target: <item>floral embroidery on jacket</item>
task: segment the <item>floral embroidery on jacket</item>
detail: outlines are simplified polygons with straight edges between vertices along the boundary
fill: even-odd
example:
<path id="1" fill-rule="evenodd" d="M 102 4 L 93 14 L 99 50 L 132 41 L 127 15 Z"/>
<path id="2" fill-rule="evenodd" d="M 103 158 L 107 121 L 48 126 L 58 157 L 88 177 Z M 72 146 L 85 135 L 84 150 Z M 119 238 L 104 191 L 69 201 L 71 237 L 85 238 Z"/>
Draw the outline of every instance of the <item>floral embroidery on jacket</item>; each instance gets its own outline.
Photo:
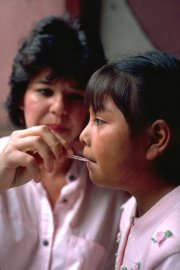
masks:
<path id="1" fill-rule="evenodd" d="M 131 266 L 130 270 L 140 270 L 141 268 L 141 263 L 139 262 L 135 263 L 134 263 L 132 267 Z M 122 265 L 120 269 L 121 270 L 128 270 L 128 268 L 127 267 Z"/>
<path id="2" fill-rule="evenodd" d="M 162 231 L 160 231 L 155 234 L 156 235 L 151 238 L 151 239 L 154 243 L 158 243 L 158 244 L 165 240 L 166 239 L 172 236 L 172 232 L 168 230 L 164 232 Z"/>
<path id="3" fill-rule="evenodd" d="M 135 263 L 131 269 L 132 270 L 140 270 L 141 268 L 141 264 L 142 263 L 139 262 Z"/>
<path id="4" fill-rule="evenodd" d="M 119 232 L 117 236 L 116 243 L 119 243 L 120 242 L 121 232 Z"/>
<path id="5" fill-rule="evenodd" d="M 120 270 L 128 270 L 127 267 L 123 266 L 121 266 Z"/>

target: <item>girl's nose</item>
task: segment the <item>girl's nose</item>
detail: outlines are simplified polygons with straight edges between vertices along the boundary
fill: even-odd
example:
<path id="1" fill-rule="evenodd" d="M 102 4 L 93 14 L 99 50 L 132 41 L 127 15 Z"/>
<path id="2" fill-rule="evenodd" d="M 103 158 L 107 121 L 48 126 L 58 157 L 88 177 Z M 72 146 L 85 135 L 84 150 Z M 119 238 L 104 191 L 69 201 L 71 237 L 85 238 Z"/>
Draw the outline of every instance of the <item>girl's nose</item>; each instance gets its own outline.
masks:
<path id="1" fill-rule="evenodd" d="M 50 109 L 51 113 L 55 114 L 59 116 L 61 116 L 63 114 L 67 114 L 67 112 L 65 108 L 65 105 L 63 95 L 56 95 L 58 96 L 54 96 L 52 100 L 52 103 Z"/>
<path id="2" fill-rule="evenodd" d="M 80 135 L 79 138 L 82 144 L 87 145 L 91 144 L 90 143 L 89 128 L 89 124 L 87 124 L 87 125 L 83 130 Z"/>

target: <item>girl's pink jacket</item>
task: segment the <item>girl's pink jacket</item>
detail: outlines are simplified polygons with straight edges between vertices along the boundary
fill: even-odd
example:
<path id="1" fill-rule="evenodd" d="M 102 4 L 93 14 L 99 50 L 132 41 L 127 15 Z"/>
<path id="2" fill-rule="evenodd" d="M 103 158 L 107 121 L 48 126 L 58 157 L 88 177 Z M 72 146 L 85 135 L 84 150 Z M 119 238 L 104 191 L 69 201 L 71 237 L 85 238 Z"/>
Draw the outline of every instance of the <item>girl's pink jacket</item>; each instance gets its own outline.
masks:
<path id="1" fill-rule="evenodd" d="M 119 248 L 117 254 L 116 265 L 116 269 L 121 270 L 173 270 L 180 270 L 180 185 L 159 201 L 147 212 L 140 218 L 135 218 L 136 208 L 136 202 L 134 196 L 121 208 L 122 212 L 122 216 L 120 224 L 120 232 L 118 236 Z"/>

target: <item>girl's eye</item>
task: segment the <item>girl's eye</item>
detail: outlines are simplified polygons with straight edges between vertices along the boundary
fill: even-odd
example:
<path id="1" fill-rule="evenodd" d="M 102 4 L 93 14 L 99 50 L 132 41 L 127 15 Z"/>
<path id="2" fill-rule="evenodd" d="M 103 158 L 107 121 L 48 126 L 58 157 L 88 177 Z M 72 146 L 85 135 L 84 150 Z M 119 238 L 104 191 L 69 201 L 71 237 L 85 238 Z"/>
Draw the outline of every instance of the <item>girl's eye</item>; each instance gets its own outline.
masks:
<path id="1" fill-rule="evenodd" d="M 37 92 L 38 92 L 42 95 L 47 97 L 51 97 L 53 95 L 53 91 L 51 89 L 47 88 L 41 88 L 43 89 L 38 89 Z"/>
<path id="2" fill-rule="evenodd" d="M 101 125 L 105 124 L 105 121 L 101 120 L 103 119 L 95 118 L 94 122 L 95 122 L 97 126 L 101 126 Z"/>

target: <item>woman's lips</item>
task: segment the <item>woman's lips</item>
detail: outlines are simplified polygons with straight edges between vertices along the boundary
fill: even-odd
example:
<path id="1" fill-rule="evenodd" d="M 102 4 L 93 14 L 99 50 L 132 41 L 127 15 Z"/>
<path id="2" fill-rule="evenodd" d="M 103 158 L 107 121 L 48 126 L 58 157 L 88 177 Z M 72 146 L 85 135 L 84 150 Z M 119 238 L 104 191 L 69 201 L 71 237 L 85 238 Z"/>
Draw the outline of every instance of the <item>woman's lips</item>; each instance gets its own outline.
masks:
<path id="1" fill-rule="evenodd" d="M 61 126 L 57 125 L 49 124 L 46 126 L 48 126 L 50 130 L 52 130 L 57 133 L 61 133 L 69 131 L 70 130 L 66 127 Z"/>

